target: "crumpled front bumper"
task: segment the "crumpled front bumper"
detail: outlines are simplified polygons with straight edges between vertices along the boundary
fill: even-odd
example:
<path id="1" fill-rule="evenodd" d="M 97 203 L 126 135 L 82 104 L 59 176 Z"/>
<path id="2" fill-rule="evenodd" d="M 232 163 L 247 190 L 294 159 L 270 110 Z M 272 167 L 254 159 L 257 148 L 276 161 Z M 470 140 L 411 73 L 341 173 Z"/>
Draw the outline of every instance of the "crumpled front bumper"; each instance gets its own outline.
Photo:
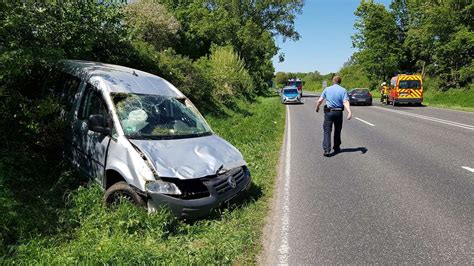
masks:
<path id="1" fill-rule="evenodd" d="M 203 182 L 209 191 L 210 196 L 196 199 L 184 199 L 162 194 L 152 193 L 148 193 L 149 198 L 148 203 L 148 210 L 153 211 L 162 207 L 167 207 L 178 217 L 193 219 L 203 217 L 209 214 L 211 210 L 216 208 L 223 203 L 228 201 L 234 198 L 250 187 L 251 181 L 250 172 L 244 167 L 242 167 L 240 172 L 238 169 L 234 169 L 225 174 L 211 178 L 206 178 Z M 234 181 L 235 187 L 232 186 Z"/>

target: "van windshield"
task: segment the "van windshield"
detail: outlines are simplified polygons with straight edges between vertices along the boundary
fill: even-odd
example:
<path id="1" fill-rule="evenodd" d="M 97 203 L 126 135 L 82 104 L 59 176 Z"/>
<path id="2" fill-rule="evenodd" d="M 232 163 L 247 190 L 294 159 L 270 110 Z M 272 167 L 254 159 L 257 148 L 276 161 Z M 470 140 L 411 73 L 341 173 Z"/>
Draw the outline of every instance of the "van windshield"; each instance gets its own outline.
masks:
<path id="1" fill-rule="evenodd" d="M 189 100 L 185 99 L 178 99 L 167 96 L 124 93 L 111 93 L 112 97 L 120 123 L 126 136 L 135 139 L 170 139 L 195 137 L 212 135 L 212 131 L 202 116 Z"/>
<path id="2" fill-rule="evenodd" d="M 285 89 L 284 92 L 284 94 L 297 94 L 298 93 L 297 89 Z"/>

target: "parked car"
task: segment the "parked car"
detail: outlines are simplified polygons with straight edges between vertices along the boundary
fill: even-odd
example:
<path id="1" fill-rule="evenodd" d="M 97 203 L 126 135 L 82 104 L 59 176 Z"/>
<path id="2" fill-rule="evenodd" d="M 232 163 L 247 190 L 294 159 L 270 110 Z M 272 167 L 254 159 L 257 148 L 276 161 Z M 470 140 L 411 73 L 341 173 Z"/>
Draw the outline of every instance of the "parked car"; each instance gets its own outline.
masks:
<path id="1" fill-rule="evenodd" d="M 354 88 L 356 89 L 353 89 L 348 92 L 349 100 L 350 104 L 353 105 L 363 104 L 368 105 L 372 105 L 372 96 L 368 89 Z"/>
<path id="2" fill-rule="evenodd" d="M 64 115 L 69 124 L 66 134 L 65 155 L 79 170 L 99 183 L 105 191 L 104 200 L 105 204 L 113 204 L 121 198 L 125 198 L 138 205 L 147 207 L 150 212 L 164 206 L 169 207 L 177 216 L 193 218 L 204 216 L 223 202 L 230 200 L 249 188 L 251 181 L 250 173 L 240 152 L 229 143 L 215 134 L 202 116 L 187 97 L 167 81 L 157 76 L 137 70 L 120 66 L 93 62 L 69 60 L 59 62 L 55 76 L 55 85 L 52 90 L 63 99 L 65 106 Z"/>
<path id="3" fill-rule="evenodd" d="M 292 86 L 287 86 L 282 89 L 281 96 L 281 101 L 283 104 L 290 103 L 302 103 L 301 96 L 301 95 L 296 87 Z"/>

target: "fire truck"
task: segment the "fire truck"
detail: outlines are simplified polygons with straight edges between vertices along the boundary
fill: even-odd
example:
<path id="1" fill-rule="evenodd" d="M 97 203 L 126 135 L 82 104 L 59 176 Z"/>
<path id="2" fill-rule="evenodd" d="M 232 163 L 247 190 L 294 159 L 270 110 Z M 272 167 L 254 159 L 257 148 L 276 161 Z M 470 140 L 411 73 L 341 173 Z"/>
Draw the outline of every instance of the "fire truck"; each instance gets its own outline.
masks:
<path id="1" fill-rule="evenodd" d="M 301 97 L 303 93 L 302 91 L 303 87 L 303 83 L 302 80 L 297 78 L 298 79 L 289 79 L 286 84 L 286 86 L 291 86 L 296 87 Z"/>
<path id="2" fill-rule="evenodd" d="M 388 88 L 387 95 L 383 97 L 387 105 L 391 104 L 394 106 L 400 103 L 412 103 L 416 104 L 421 105 L 423 98 L 423 91 L 422 76 L 418 74 L 399 74 L 399 75 L 392 77 Z"/>

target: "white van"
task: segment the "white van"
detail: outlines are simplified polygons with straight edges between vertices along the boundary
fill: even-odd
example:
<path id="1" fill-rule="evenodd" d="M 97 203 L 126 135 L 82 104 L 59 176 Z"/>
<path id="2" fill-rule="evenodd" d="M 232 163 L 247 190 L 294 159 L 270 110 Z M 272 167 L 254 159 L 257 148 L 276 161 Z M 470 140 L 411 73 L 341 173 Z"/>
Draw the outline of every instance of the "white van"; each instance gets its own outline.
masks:
<path id="1" fill-rule="evenodd" d="M 64 115 L 69 124 L 66 133 L 65 156 L 82 172 L 99 183 L 105 191 L 104 200 L 106 204 L 111 204 L 122 198 L 126 198 L 138 205 L 147 207 L 150 212 L 161 206 L 168 206 L 176 216 L 194 218 L 206 215 L 214 208 L 249 188 L 251 181 L 250 173 L 240 152 L 225 140 L 214 134 L 202 116 L 186 96 L 164 79 L 148 73 L 120 66 L 86 61 L 66 60 L 58 63 L 53 91 L 64 101 Z"/>

